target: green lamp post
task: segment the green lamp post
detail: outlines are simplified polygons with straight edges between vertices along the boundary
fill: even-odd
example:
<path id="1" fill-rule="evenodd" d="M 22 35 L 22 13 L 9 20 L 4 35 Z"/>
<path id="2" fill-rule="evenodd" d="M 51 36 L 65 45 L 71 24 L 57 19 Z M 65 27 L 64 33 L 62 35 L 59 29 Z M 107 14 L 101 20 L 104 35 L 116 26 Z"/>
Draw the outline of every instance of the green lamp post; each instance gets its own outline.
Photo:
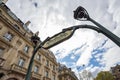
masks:
<path id="1" fill-rule="evenodd" d="M 77 25 L 75 26 L 69 27 L 64 29 L 60 32 L 56 34 L 51 37 L 47 37 L 44 41 L 39 44 L 38 44 L 40 40 L 38 36 L 36 34 L 31 37 L 31 40 L 34 45 L 33 49 L 34 47 L 34 49 L 30 60 L 27 72 L 25 78 L 25 80 L 30 80 L 31 76 L 31 72 L 32 68 L 35 55 L 40 48 L 48 49 L 59 44 L 60 43 L 61 43 L 66 40 L 72 37 L 75 31 L 80 28 L 85 28 L 92 29 L 98 32 L 100 32 L 102 31 L 98 28 L 94 26 L 88 25 Z"/>
<path id="2" fill-rule="evenodd" d="M 81 21 L 90 21 L 96 25 L 97 26 L 98 26 L 102 33 L 108 37 L 109 38 L 120 47 L 120 38 L 118 37 L 114 34 L 108 30 L 100 24 L 96 22 L 96 21 L 91 18 L 90 17 L 88 13 L 85 9 L 86 8 L 84 8 L 80 6 L 74 11 L 74 18 Z"/>

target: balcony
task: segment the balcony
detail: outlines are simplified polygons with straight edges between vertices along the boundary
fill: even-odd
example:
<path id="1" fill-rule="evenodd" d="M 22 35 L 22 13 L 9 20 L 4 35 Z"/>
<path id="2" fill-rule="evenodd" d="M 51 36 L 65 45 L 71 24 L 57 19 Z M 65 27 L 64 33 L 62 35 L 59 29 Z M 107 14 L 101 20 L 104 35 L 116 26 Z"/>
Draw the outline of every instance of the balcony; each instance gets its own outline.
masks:
<path id="1" fill-rule="evenodd" d="M 51 80 L 51 79 L 47 77 L 43 77 L 43 80 Z"/>
<path id="2" fill-rule="evenodd" d="M 52 71 L 55 75 L 57 72 L 58 71 L 52 70 Z"/>
<path id="3" fill-rule="evenodd" d="M 37 79 L 41 80 L 41 75 L 38 73 L 32 72 L 32 77 Z"/>
<path id="4" fill-rule="evenodd" d="M 0 35 L 0 41 L 6 45 L 10 47 L 13 47 L 12 43 L 4 39 L 4 37 Z"/>
<path id="5" fill-rule="evenodd" d="M 5 61 L 6 60 L 0 57 L 0 67 L 2 67 L 4 65 Z"/>
<path id="6" fill-rule="evenodd" d="M 26 68 L 18 66 L 17 64 L 12 64 L 11 69 L 11 70 L 19 73 L 26 74 L 27 70 Z"/>

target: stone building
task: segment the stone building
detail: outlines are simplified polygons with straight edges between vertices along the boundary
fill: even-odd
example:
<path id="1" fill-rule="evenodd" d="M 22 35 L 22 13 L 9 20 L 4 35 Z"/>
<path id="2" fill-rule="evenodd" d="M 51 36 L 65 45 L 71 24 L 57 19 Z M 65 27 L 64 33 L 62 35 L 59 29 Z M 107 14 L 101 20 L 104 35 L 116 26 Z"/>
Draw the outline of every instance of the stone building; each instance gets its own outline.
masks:
<path id="1" fill-rule="evenodd" d="M 115 67 L 111 67 L 111 72 L 115 78 L 115 80 L 120 80 L 120 65 L 117 64 Z"/>
<path id="2" fill-rule="evenodd" d="M 75 74 L 71 69 L 72 68 L 67 68 L 65 65 L 61 64 L 59 64 L 58 76 L 59 80 L 78 80 L 78 79 Z"/>
<path id="3" fill-rule="evenodd" d="M 33 45 L 30 38 L 34 34 L 26 27 L 28 26 L 30 22 L 24 23 L 4 4 L 6 3 L 4 3 L 0 0 L 0 80 L 24 80 L 31 56 L 32 56 L 33 46 Z M 58 64 L 54 55 L 50 50 L 46 50 L 42 48 L 41 49 L 40 48 L 35 56 L 34 62 L 32 70 L 31 80 L 58 80 L 58 73 L 57 68 Z M 41 42 L 40 40 L 39 42 Z"/>
<path id="4" fill-rule="evenodd" d="M 35 35 L 29 30 L 28 26 L 30 23 L 30 21 L 23 23 L 8 7 L 4 4 L 8 1 L 6 0 L 0 0 L 0 80 L 24 80 L 26 75 L 27 70 L 32 54 L 33 48 L 33 44 L 31 41 L 31 36 Z M 42 48 L 40 49 L 39 49 L 35 56 L 33 65 L 32 70 L 31 80 L 78 80 L 73 71 L 70 71 L 72 70 L 68 68 L 63 66 L 63 67 L 57 63 L 56 59 L 54 55 L 50 50 L 46 50 Z M 41 43 L 40 39 L 39 42 L 40 43 Z M 58 70 L 59 68 L 59 72 Z"/>

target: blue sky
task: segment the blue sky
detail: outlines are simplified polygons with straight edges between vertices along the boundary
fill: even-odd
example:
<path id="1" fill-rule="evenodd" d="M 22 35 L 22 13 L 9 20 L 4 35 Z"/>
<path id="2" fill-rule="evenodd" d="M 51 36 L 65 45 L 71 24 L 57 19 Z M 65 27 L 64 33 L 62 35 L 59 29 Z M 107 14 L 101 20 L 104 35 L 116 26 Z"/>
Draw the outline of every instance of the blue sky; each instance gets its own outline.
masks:
<path id="1" fill-rule="evenodd" d="M 91 18 L 95 20 L 104 26 L 109 30 L 119 37 L 120 37 L 120 1 L 118 0 L 23 0 L 8 0 L 7 4 L 10 9 L 24 22 L 31 21 L 31 23 L 28 27 L 34 32 L 37 32 L 39 29 L 40 34 L 39 35 L 42 41 L 48 37 L 48 36 L 52 37 L 51 36 L 59 32 L 64 28 L 66 28 L 75 25 L 86 24 L 93 25 L 95 25 L 88 21 L 83 22 L 75 20 L 73 17 L 73 12 L 78 6 L 82 6 L 87 9 L 88 12 Z M 78 29 L 70 39 L 50 49 L 55 55 L 57 59 L 57 61 L 62 63 L 72 68 L 72 70 L 76 72 L 76 74 L 82 70 L 86 69 L 87 70 L 92 72 L 95 77 L 97 73 L 102 70 L 109 70 L 111 66 L 112 67 L 116 65 L 118 63 L 120 63 L 120 48 L 113 42 L 105 36 L 102 34 L 92 30 L 88 29 Z M 78 71 L 77 68 L 80 67 Z M 84 67 L 83 69 L 83 65 L 85 65 Z"/>

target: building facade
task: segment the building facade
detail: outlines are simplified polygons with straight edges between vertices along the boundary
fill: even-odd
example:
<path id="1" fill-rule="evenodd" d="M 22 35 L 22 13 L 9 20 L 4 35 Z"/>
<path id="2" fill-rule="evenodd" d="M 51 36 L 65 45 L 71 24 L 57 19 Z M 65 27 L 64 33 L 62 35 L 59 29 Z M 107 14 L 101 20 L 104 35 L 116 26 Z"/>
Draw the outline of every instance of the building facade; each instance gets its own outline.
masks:
<path id="1" fill-rule="evenodd" d="M 65 65 L 59 64 L 58 77 L 59 80 L 78 80 L 78 79 L 75 74 L 71 69 L 72 68 L 67 68 Z"/>
<path id="2" fill-rule="evenodd" d="M 31 39 L 30 39 L 33 34 L 27 27 L 28 26 L 30 22 L 24 23 L 13 13 L 12 12 L 4 3 L 0 0 L 0 80 L 24 80 L 25 78 L 25 77 L 29 63 L 30 59 L 32 55 L 33 47 L 33 43 L 32 45 Z M 31 80 L 58 80 L 58 69 L 57 71 L 58 64 L 54 55 L 50 50 L 46 50 L 42 48 L 41 49 L 40 48 L 35 56 L 34 61 L 34 62 L 32 70 Z M 41 42 L 40 40 L 39 43 Z"/>
<path id="3" fill-rule="evenodd" d="M 115 67 L 111 67 L 111 72 L 115 78 L 115 80 L 120 80 L 120 65 L 117 64 Z"/>

